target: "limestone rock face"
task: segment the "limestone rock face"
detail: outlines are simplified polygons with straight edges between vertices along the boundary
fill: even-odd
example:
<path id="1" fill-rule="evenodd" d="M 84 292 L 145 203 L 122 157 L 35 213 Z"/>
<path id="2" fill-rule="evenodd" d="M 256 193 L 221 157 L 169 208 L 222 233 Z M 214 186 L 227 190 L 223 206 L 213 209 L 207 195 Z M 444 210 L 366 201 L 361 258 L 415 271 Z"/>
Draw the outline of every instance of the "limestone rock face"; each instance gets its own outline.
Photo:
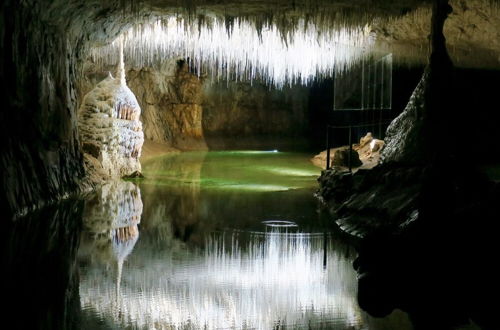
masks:
<path id="1" fill-rule="evenodd" d="M 203 129 L 208 145 L 218 147 L 218 143 L 231 147 L 236 141 L 265 136 L 270 140 L 274 137 L 289 138 L 302 135 L 307 129 L 309 114 L 309 88 L 302 86 L 287 86 L 280 90 L 272 88 L 256 81 L 251 83 L 247 82 L 221 81 L 210 84 L 204 84 L 203 93 Z"/>
<path id="2" fill-rule="evenodd" d="M 91 178 L 117 178 L 141 171 L 141 165 L 139 159 L 144 139 L 144 135 L 142 131 L 142 125 L 139 119 L 141 111 L 140 107 L 134 95 L 127 86 L 110 76 L 101 82 L 85 96 L 82 105 L 79 110 L 78 116 L 79 130 L 87 171 Z"/>
<path id="3" fill-rule="evenodd" d="M 181 60 L 171 59 L 158 68 L 145 67 L 139 70 L 128 70 L 128 82 L 143 108 L 142 118 L 146 139 L 180 149 L 189 150 L 193 149 L 200 150 L 206 149 L 206 145 L 203 137 L 202 120 L 201 89 L 202 83 L 200 79 L 188 71 L 188 66 Z"/>

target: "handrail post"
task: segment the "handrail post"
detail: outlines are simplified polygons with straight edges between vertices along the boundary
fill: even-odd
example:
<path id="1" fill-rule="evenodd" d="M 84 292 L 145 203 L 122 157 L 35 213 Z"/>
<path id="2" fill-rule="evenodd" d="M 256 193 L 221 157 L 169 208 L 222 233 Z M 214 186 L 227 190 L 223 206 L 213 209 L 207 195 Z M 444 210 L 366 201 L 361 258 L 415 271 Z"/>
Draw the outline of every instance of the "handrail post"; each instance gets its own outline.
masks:
<path id="1" fill-rule="evenodd" d="M 351 160 L 352 148 L 352 127 L 350 124 L 349 129 L 349 149 L 348 160 L 349 172 L 352 172 L 352 164 Z"/>
<path id="2" fill-rule="evenodd" d="M 326 160 L 326 169 L 328 170 L 330 167 L 330 153 L 329 136 L 329 125 L 327 125 L 326 134 L 326 151 L 327 155 Z"/>

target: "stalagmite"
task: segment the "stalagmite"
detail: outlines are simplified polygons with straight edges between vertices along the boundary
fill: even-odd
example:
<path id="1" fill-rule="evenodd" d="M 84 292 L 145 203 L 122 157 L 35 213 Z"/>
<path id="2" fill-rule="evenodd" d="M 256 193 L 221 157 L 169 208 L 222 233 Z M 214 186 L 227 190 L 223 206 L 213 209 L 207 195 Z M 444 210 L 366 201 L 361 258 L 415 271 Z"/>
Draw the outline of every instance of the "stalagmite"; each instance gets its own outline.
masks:
<path id="1" fill-rule="evenodd" d="M 122 177 L 142 170 L 139 159 L 144 137 L 141 123 L 139 119 L 141 111 L 140 107 L 135 96 L 126 84 L 123 56 L 123 44 L 120 48 L 119 61 L 116 80 L 110 75 L 85 96 L 78 114 L 79 130 L 87 171 L 93 181 L 101 179 Z"/>

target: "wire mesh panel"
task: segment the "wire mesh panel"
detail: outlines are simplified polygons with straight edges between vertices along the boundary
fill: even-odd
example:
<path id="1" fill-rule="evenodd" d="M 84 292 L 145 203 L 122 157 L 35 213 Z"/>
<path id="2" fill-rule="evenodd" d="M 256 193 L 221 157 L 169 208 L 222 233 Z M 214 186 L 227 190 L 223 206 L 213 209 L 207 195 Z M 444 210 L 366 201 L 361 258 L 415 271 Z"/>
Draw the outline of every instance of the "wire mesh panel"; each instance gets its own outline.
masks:
<path id="1" fill-rule="evenodd" d="M 340 73 L 336 73 L 334 81 L 334 110 L 374 110 L 391 109 L 392 105 L 392 54 L 385 54 L 383 55 L 373 55 L 362 60 L 359 64 L 344 72 Z"/>

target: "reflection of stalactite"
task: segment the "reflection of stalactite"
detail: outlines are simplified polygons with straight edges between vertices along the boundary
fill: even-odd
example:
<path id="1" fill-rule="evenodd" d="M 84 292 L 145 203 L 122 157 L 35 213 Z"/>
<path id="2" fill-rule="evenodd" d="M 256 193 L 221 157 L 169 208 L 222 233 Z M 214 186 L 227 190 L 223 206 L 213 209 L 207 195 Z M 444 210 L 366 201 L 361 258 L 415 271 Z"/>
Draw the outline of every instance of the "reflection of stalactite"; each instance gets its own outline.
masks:
<path id="1" fill-rule="evenodd" d="M 131 226 L 118 228 L 111 230 L 111 238 L 113 254 L 116 258 L 116 265 L 117 269 L 116 276 L 116 290 L 117 300 L 120 295 L 121 280 L 122 276 L 123 264 L 126 258 L 132 251 L 139 237 L 139 233 L 137 223 Z"/>
<path id="2" fill-rule="evenodd" d="M 353 251 L 333 240 L 325 241 L 324 235 L 293 233 L 275 229 L 264 233 L 222 232 L 206 237 L 205 249 L 185 251 L 184 247 L 149 246 L 136 252 L 140 254 L 131 265 L 126 274 L 134 280 L 121 287 L 119 281 L 122 264 L 118 264 L 117 280 L 103 277 L 97 271 L 92 278 L 87 276 L 81 287 L 82 306 L 97 311 L 113 321 L 118 327 L 149 328 L 225 328 L 244 327 L 260 329 L 273 328 L 279 318 L 286 314 L 285 326 L 303 328 L 309 323 L 317 325 L 326 324 L 334 316 L 339 319 L 339 329 L 351 326 L 362 328 L 361 313 L 356 301 L 356 276 L 351 264 Z M 329 250 L 327 256 L 326 271 L 323 271 L 325 250 Z M 99 288 L 100 298 L 95 300 L 96 282 Z M 181 250 L 187 252 L 182 258 L 176 257 Z"/>

